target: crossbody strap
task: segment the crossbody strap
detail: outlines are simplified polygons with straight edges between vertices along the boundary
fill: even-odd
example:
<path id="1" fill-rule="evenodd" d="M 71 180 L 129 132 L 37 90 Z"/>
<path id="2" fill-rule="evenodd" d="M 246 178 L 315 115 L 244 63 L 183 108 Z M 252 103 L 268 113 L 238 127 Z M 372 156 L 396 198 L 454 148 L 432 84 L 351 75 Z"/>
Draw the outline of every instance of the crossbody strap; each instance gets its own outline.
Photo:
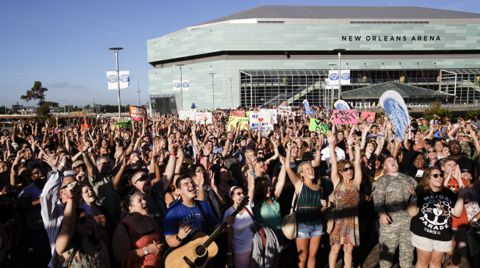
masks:
<path id="1" fill-rule="evenodd" d="M 290 213 L 290 214 L 296 212 L 298 207 L 298 200 L 303 188 L 303 184 L 302 182 L 302 187 L 300 191 L 297 193 L 296 191 L 292 200 L 291 208 Z"/>

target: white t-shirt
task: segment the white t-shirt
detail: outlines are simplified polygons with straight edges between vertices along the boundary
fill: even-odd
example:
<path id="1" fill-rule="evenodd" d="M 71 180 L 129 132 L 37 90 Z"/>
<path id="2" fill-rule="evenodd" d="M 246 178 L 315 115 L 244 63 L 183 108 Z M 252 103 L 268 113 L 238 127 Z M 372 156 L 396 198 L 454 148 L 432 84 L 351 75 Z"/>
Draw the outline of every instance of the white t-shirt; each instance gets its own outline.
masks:
<path id="1" fill-rule="evenodd" d="M 248 252 L 253 250 L 253 239 L 254 233 L 253 235 L 252 229 L 254 225 L 253 219 L 247 211 L 243 211 L 242 214 L 238 213 L 235 217 L 234 222 L 232 226 L 233 230 L 233 249 L 235 254 L 239 254 Z M 233 214 L 235 208 L 231 207 L 224 212 L 224 220 L 229 216 Z M 252 208 L 249 204 L 245 207 L 252 213 Z"/>
<path id="2" fill-rule="evenodd" d="M 330 155 L 329 147 L 328 146 L 321 150 L 321 161 L 329 161 Z M 335 151 L 337 157 L 337 161 L 343 160 L 346 159 L 346 155 L 344 150 L 336 146 Z"/>

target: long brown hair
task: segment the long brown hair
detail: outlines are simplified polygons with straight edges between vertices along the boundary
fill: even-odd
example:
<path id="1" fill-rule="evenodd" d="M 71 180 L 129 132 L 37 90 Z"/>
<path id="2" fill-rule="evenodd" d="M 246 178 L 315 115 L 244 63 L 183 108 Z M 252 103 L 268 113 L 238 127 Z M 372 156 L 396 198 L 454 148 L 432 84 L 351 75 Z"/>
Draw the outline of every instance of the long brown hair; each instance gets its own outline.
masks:
<path id="1" fill-rule="evenodd" d="M 437 170 L 441 173 L 443 174 L 443 171 L 438 167 L 434 166 L 432 167 L 428 167 L 430 168 L 426 169 L 421 180 L 419 184 L 419 187 L 424 188 L 422 189 L 430 193 L 431 189 L 429 183 L 430 176 L 432 173 L 432 171 Z M 443 184 L 442 182 L 442 186 L 443 188 Z"/>
<path id="2" fill-rule="evenodd" d="M 350 164 L 350 166 L 354 171 L 354 167 L 351 161 L 347 160 L 341 160 L 337 162 L 337 173 L 340 179 L 340 182 L 342 182 L 344 181 L 343 174 L 342 176 L 341 172 L 345 167 L 348 164 Z"/>

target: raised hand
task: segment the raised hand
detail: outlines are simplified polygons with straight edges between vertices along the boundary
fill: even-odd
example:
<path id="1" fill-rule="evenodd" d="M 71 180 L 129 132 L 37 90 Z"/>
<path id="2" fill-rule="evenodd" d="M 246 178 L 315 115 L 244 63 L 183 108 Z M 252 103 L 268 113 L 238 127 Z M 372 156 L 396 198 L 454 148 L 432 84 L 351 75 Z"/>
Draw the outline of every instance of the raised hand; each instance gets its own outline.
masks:
<path id="1" fill-rule="evenodd" d="M 335 146 L 336 144 L 336 137 L 333 131 L 329 131 L 327 134 L 327 139 L 329 146 Z"/>

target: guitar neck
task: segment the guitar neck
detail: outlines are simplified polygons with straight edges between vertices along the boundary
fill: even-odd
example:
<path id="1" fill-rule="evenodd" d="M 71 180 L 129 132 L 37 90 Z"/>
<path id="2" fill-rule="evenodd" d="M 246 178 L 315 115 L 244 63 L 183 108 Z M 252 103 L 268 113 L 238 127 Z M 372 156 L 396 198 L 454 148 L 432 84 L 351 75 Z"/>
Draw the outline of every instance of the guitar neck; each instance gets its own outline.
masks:
<path id="1" fill-rule="evenodd" d="M 204 247 L 208 248 L 208 247 L 216 238 L 216 237 L 222 233 L 227 224 L 224 220 L 214 231 L 209 237 L 203 244 Z M 235 210 L 231 215 L 233 217 L 234 217 L 238 214 L 240 210 L 244 208 L 244 206 L 241 206 Z"/>

